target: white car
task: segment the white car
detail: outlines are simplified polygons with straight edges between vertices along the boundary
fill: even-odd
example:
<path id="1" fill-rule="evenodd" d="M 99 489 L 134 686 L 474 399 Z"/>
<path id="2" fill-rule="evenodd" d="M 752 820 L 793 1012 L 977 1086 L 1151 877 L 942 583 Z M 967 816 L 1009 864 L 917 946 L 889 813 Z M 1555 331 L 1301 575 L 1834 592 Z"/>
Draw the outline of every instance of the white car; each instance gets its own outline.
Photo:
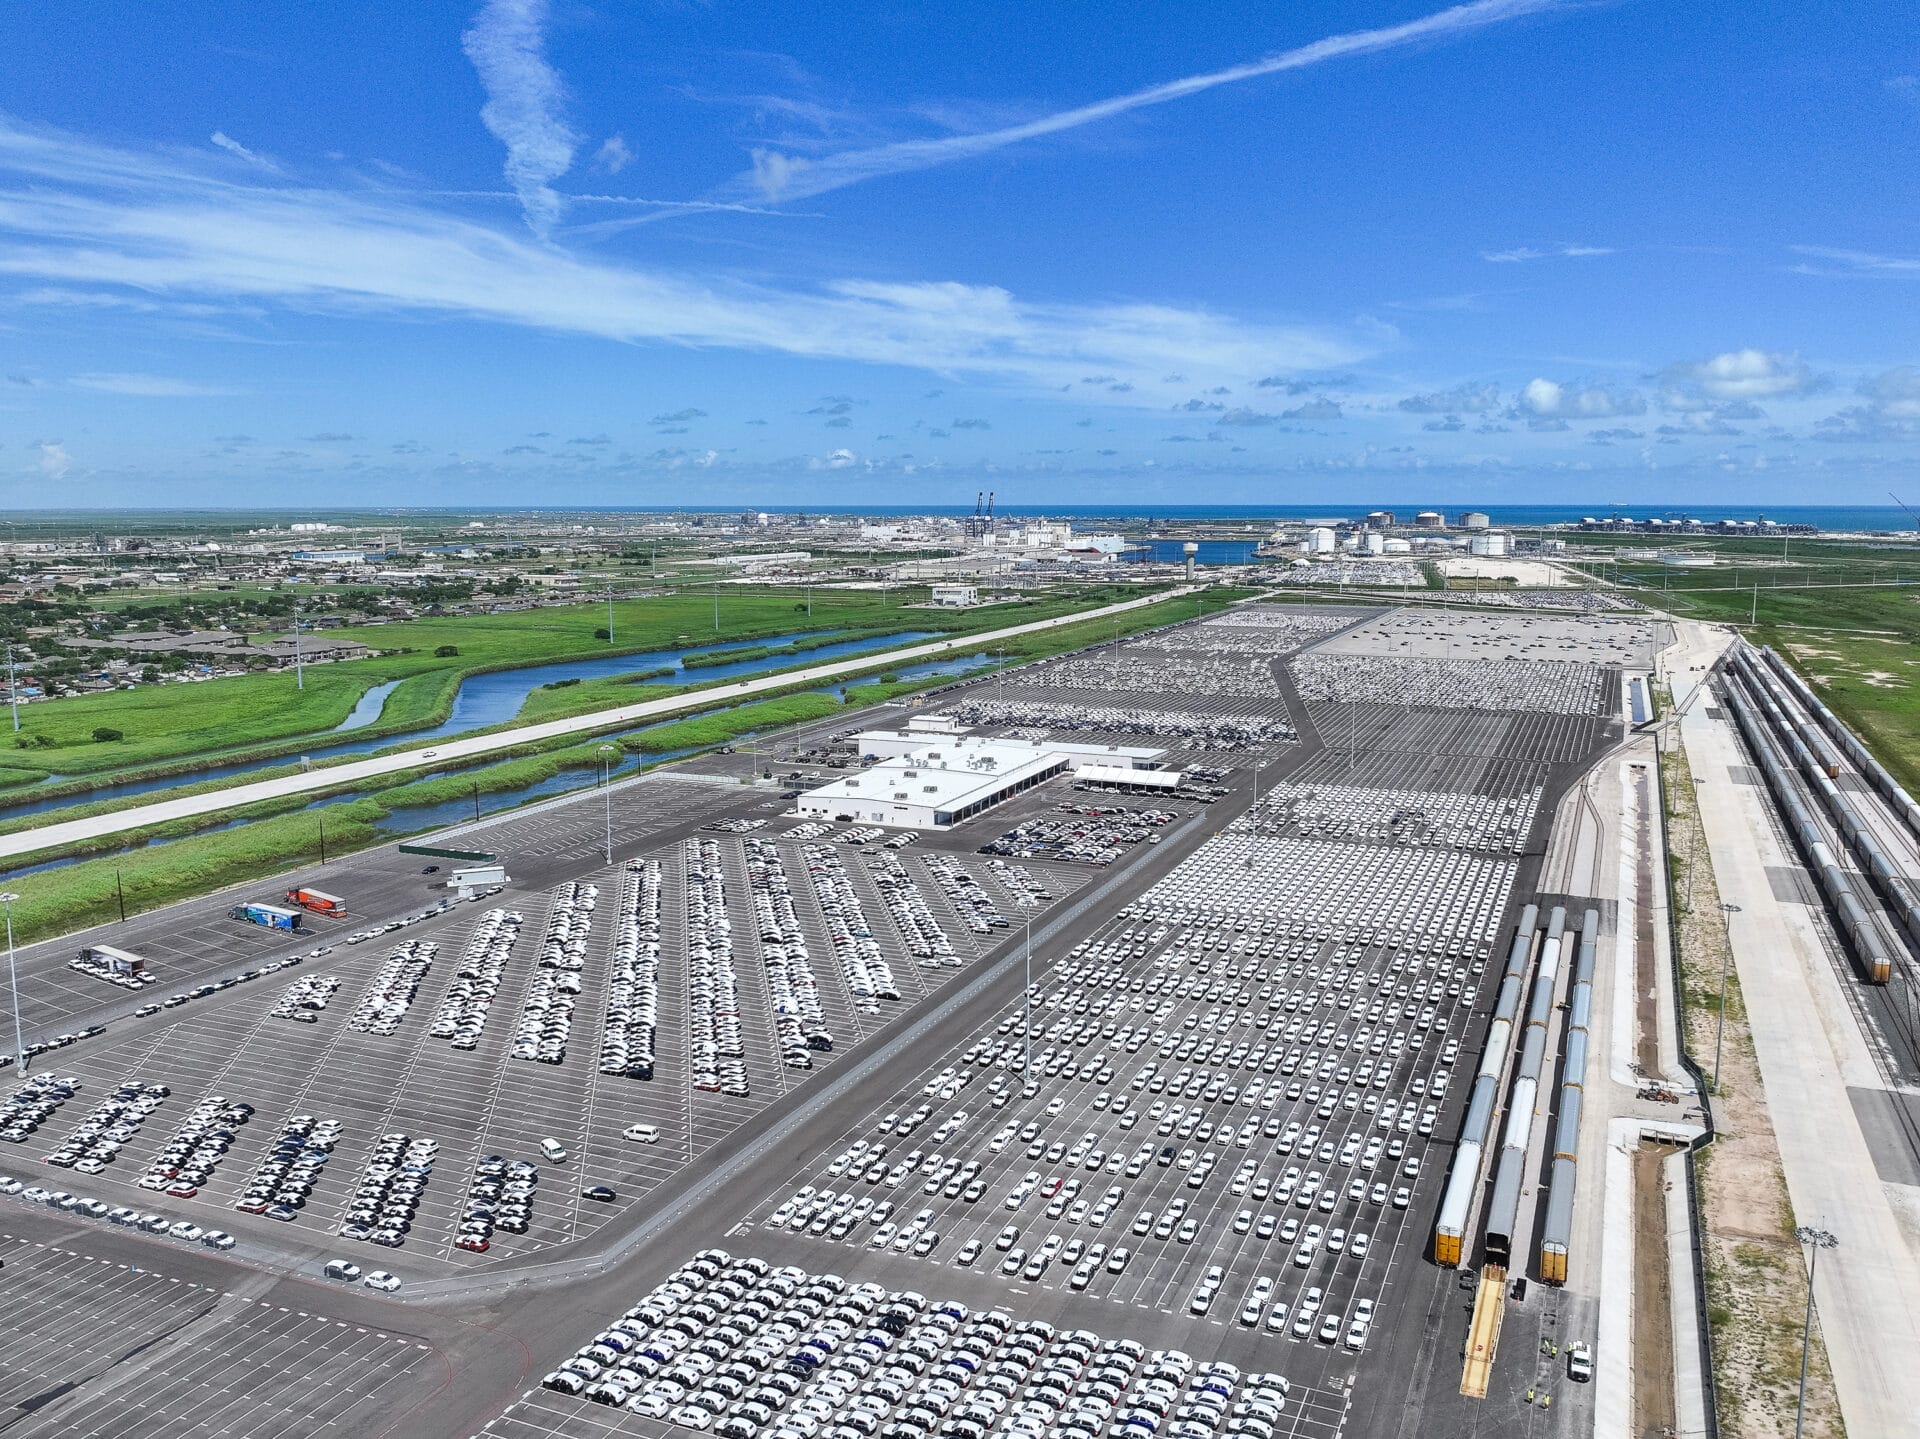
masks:
<path id="1" fill-rule="evenodd" d="M 1567 1357 L 1569 1378 L 1576 1382 L 1590 1382 L 1593 1374 L 1592 1360 L 1590 1347 L 1583 1341 L 1576 1343 L 1569 1347 Z"/>
<path id="2" fill-rule="evenodd" d="M 401 1286 L 401 1281 L 389 1272 L 377 1270 L 366 1275 L 362 1282 L 364 1286 L 386 1293 L 397 1291 Z"/>

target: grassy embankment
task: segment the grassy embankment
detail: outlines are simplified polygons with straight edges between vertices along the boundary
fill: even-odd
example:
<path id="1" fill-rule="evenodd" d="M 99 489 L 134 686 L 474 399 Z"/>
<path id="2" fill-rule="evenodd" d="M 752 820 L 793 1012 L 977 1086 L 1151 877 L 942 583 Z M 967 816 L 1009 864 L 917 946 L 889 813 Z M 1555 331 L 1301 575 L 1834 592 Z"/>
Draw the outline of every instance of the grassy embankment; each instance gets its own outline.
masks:
<path id="1" fill-rule="evenodd" d="M 517 747 L 497 762 L 461 773 L 431 776 L 420 770 L 387 777 L 382 788 L 314 813 L 303 812 L 325 790 L 102 838 L 94 847 L 98 851 L 156 839 L 169 841 L 134 854 L 111 854 L 19 878 L 16 929 L 22 939 L 45 937 L 101 922 L 118 915 L 121 886 L 129 914 L 317 861 L 322 823 L 329 858 L 392 841 L 397 836 L 376 826 L 396 808 L 430 806 L 477 792 L 500 793 L 527 788 L 563 770 L 598 766 L 600 741 L 571 738 L 542 746 Z M 644 755 L 721 745 L 750 732 L 776 730 L 952 682 L 945 675 L 904 682 L 887 680 L 887 659 L 879 656 L 867 677 L 848 680 L 844 699 L 829 694 L 793 693 L 702 713 L 618 738 L 623 748 Z M 1010 666 L 1108 640 L 1114 632 L 1112 619 L 1019 637 L 1004 648 Z M 1184 620 L 1220 606 L 1224 591 L 1203 602 L 1187 597 L 1118 617 L 1122 636 Z M 573 699 L 578 691 L 617 683 L 599 679 L 555 691 L 534 692 Z M 69 847 L 16 858 L 22 864 L 86 850 Z M 248 821 L 233 829 L 210 829 L 237 818 Z"/>
<path id="2" fill-rule="evenodd" d="M 512 721 L 461 731 L 466 736 L 483 735 L 519 725 L 686 695 L 704 688 L 722 688 L 728 681 L 701 679 L 696 666 L 689 685 L 656 685 L 643 694 L 635 692 L 636 685 L 673 673 L 672 667 L 656 667 L 589 680 L 563 680 L 534 690 Z M 461 674 L 446 671 L 401 684 L 387 699 L 382 723 L 351 732 L 356 739 L 380 738 L 395 728 L 411 732 L 445 719 Z M 0 836 L 50 823 L 118 812 L 155 801 L 154 793 L 88 801 L 90 784 L 108 782 L 101 777 L 36 789 L 35 799 L 72 797 L 75 803 L 57 810 L 0 819 Z M 183 783 L 166 788 L 166 797 L 181 798 L 221 789 L 232 781 L 219 779 L 193 780 L 194 771 L 217 758 L 210 754 L 197 759 L 145 767 L 111 776 L 114 780 L 180 777 Z M 1020 608 L 1020 620 L 1048 618 L 1111 599 L 1108 591 L 1092 591 L 1074 602 L 1054 600 Z M 891 625 L 849 631 L 796 643 L 790 648 L 798 666 L 808 651 L 850 639 L 908 632 Z M 220 762 L 256 762 L 299 752 L 314 736 L 292 742 L 218 754 Z M 317 768 L 340 766 L 368 756 L 398 752 L 417 742 L 402 733 L 392 744 L 362 753 L 334 756 L 313 762 Z M 300 765 L 290 758 L 286 764 L 266 766 L 248 775 L 249 780 L 265 780 L 298 772 Z M 432 713 L 416 717 L 424 690 L 415 688 L 416 683 L 432 684 L 444 692 Z M 788 646 L 764 646 L 726 652 L 726 659 L 790 652 Z M 976 614 L 974 628 L 988 627 Z M 401 718 L 384 723 L 398 709 Z M 911 629 L 926 628 L 912 621 Z"/>
<path id="3" fill-rule="evenodd" d="M 376 723 L 351 732 L 356 739 L 397 736 L 445 721 L 461 682 L 472 675 L 533 665 L 735 641 L 803 630 L 833 629 L 864 633 L 919 629 L 961 633 L 1008 623 L 1006 608 L 991 613 L 918 611 L 904 618 L 900 604 L 916 590 L 885 597 L 870 592 L 820 591 L 807 603 L 786 591 L 729 590 L 720 596 L 720 627 L 714 628 L 712 594 L 682 594 L 616 603 L 616 646 L 592 636 L 606 621 L 605 605 L 586 604 L 472 619 L 438 619 L 351 629 L 348 635 L 388 652 L 360 661 L 309 667 L 304 692 L 291 674 L 273 673 L 60 699 L 23 708 L 22 747 L 0 753 L 4 770 L 31 784 L 34 775 L 75 776 L 41 786 L 46 796 L 82 795 L 91 783 L 186 774 L 207 763 L 293 755 L 326 739 L 368 689 L 398 678 Z M 1112 586 L 1042 598 L 1016 611 L 1021 618 L 1044 618 L 1110 601 L 1119 594 Z M 122 741 L 94 741 L 92 731 L 101 725 L 122 731 Z M 434 653 L 447 645 L 460 651 L 451 657 Z"/>
<path id="4" fill-rule="evenodd" d="M 886 598 L 869 592 L 823 591 L 813 595 L 811 620 L 805 602 L 788 591 L 729 590 L 721 594 L 717 629 L 711 594 L 684 593 L 615 603 L 614 643 L 594 637 L 607 623 L 606 605 L 590 603 L 490 616 L 432 619 L 332 631 L 384 651 L 365 660 L 308 666 L 302 691 L 291 673 L 277 672 L 76 696 L 25 706 L 15 749 L 5 752 L 5 768 L 44 774 L 91 775 L 324 734 L 346 719 L 359 697 L 377 684 L 400 679 L 376 726 L 355 733 L 379 735 L 443 720 L 461 679 L 475 674 L 539 664 L 752 639 L 810 629 L 878 630 L 903 627 L 963 631 L 976 626 L 970 615 L 923 611 L 903 622 L 900 604 L 918 591 Z M 122 731 L 121 741 L 95 741 L 92 732 L 101 727 Z M 1058 614 L 1074 607 L 1065 599 L 1035 607 Z"/>

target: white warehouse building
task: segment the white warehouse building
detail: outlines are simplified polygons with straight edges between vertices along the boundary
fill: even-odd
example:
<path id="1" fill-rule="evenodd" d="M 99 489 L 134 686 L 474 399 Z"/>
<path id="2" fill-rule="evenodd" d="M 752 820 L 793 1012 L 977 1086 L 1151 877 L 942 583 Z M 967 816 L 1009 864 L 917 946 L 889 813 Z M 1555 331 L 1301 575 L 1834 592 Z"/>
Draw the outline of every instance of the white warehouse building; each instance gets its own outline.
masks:
<path id="1" fill-rule="evenodd" d="M 856 736 L 863 756 L 884 756 L 861 772 L 800 795 L 795 805 L 799 815 L 844 823 L 866 823 L 917 829 L 943 828 L 963 821 L 1054 777 L 1087 767 L 1146 772 L 1165 754 L 1163 750 L 1100 745 L 1041 743 L 936 732 L 868 731 Z"/>

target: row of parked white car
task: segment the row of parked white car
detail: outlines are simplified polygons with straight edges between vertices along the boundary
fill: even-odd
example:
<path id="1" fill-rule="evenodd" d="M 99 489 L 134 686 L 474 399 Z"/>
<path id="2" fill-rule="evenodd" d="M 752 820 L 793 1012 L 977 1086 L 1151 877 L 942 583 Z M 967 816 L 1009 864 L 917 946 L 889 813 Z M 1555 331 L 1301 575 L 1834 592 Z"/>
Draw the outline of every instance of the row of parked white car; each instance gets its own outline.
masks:
<path id="1" fill-rule="evenodd" d="M 67 967 L 77 972 L 103 980 L 129 990 L 136 990 L 158 982 L 159 976 L 151 971 L 129 972 L 115 969 L 109 962 L 82 954 L 70 960 Z"/>
<path id="2" fill-rule="evenodd" d="M 99 1174 L 137 1134 L 147 1117 L 157 1110 L 172 1091 L 166 1086 L 128 1079 L 107 1096 L 43 1161 L 48 1164 L 89 1174 Z"/>
<path id="3" fill-rule="evenodd" d="M 599 1066 L 601 1072 L 649 1081 L 654 1077 L 658 1031 L 661 916 L 663 873 L 658 859 L 629 861 L 625 871 L 616 929 Z"/>
<path id="4" fill-rule="evenodd" d="M 524 922 L 522 914 L 497 907 L 484 911 L 467 943 L 454 978 L 440 1004 L 428 1032 L 431 1037 L 449 1039 L 453 1049 L 471 1050 L 477 1047 Z"/>
<path id="5" fill-rule="evenodd" d="M 900 995 L 893 971 L 871 929 L 861 900 L 839 852 L 830 845 L 808 845 L 802 853 L 849 991 L 865 1013 L 878 1013 L 877 999 L 898 1000 Z"/>
<path id="6" fill-rule="evenodd" d="M 740 1003 L 721 847 L 715 840 L 703 839 L 686 842 L 686 938 L 688 965 L 688 1014 L 692 1084 L 698 1090 L 745 1098 L 750 1092 L 744 1054 Z"/>
<path id="7" fill-rule="evenodd" d="M 899 858 L 893 853 L 871 852 L 868 856 L 869 873 L 882 894 L 894 922 L 904 938 L 909 952 L 922 968 L 958 967 L 961 962 L 951 938 L 934 917 L 922 889 Z"/>
<path id="8" fill-rule="evenodd" d="M 236 1130 L 248 1122 L 255 1111 L 250 1104 L 234 1102 L 218 1093 L 208 1095 L 192 1106 L 172 1136 L 150 1160 L 146 1171 L 137 1182 L 140 1187 L 182 1198 L 193 1198 L 211 1178 L 237 1136 Z"/>
<path id="9" fill-rule="evenodd" d="M 834 1038 L 823 1013 L 818 982 L 778 846 L 761 839 L 746 840 L 746 865 L 749 893 L 757 926 L 776 1039 L 783 1063 L 789 1068 L 811 1069 L 813 1052 L 832 1050 Z"/>
<path id="10" fill-rule="evenodd" d="M 429 972 L 438 949 L 437 941 L 415 940 L 398 944 L 377 969 L 359 1003 L 349 1018 L 349 1025 L 354 1029 L 377 1035 L 393 1035 L 408 1012 L 424 977 Z"/>
<path id="11" fill-rule="evenodd" d="M 341 980 L 336 975 L 305 975 L 286 988 L 268 1012 L 270 1017 L 276 1017 L 302 1023 L 317 1023 L 321 1012 L 326 1009 L 340 986 Z"/>
<path id="12" fill-rule="evenodd" d="M 707 1250 L 682 1267 L 541 1381 L 544 1388 L 731 1439 L 902 1439 L 937 1433 L 947 1439 L 1095 1439 L 1166 1434 L 1169 1439 L 1276 1439 L 1292 1387 L 1286 1377 L 1073 1329 L 922 1295 Z"/>
<path id="13" fill-rule="evenodd" d="M 529 984 L 509 1053 L 514 1059 L 552 1064 L 563 1063 L 570 1042 L 572 1022 L 582 988 L 581 977 L 598 891 L 596 885 L 571 882 L 558 886 L 543 935 L 537 969 Z"/>
<path id="14" fill-rule="evenodd" d="M 236 1241 L 229 1233 L 216 1229 L 206 1229 L 188 1220 L 171 1220 L 162 1215 L 145 1212 L 126 1206 L 111 1206 L 87 1196 L 78 1196 L 63 1190 L 50 1190 L 40 1185 L 27 1185 L 17 1178 L 0 1175 L 0 1195 L 13 1196 L 79 1217 L 100 1219 L 159 1237 L 167 1237 L 219 1250 L 234 1249 Z"/>
<path id="15" fill-rule="evenodd" d="M 23 1143 L 83 1086 L 76 1077 L 43 1073 L 32 1077 L 14 1091 L 0 1109 L 0 1140 Z"/>
<path id="16" fill-rule="evenodd" d="M 936 853 L 927 855 L 925 862 L 936 883 L 963 924 L 975 934 L 990 934 L 995 928 L 1009 928 L 1011 923 L 999 914 L 999 906 L 973 876 L 951 856 Z"/>

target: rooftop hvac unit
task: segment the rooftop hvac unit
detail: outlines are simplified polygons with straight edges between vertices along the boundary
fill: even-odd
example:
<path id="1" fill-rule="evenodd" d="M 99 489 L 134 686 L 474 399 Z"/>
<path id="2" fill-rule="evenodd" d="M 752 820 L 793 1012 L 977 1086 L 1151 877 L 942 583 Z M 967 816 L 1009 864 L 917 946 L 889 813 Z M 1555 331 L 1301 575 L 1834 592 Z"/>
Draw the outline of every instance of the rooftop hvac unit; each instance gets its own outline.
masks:
<path id="1" fill-rule="evenodd" d="M 934 794 L 938 792 L 938 785 L 928 785 L 923 787 L 923 793 L 930 794 Z"/>

